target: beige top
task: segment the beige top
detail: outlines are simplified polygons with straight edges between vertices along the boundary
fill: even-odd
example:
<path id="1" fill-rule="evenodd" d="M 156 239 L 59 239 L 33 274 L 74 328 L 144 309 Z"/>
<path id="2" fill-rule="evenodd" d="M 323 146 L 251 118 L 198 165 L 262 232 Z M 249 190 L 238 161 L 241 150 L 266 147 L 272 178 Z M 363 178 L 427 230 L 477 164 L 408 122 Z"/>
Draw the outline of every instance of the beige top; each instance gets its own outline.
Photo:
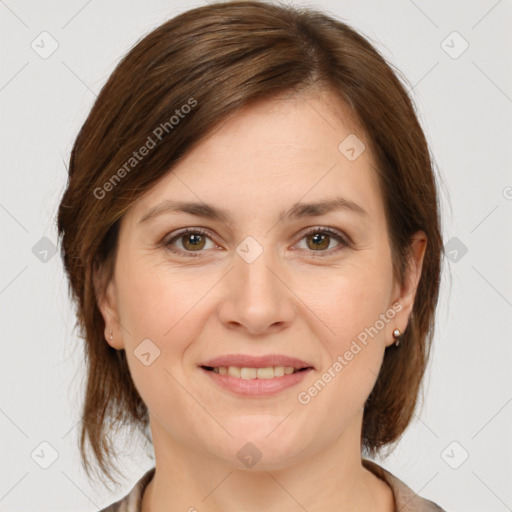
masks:
<path id="1" fill-rule="evenodd" d="M 393 492 L 395 501 L 395 512 L 447 512 L 433 502 L 419 496 L 402 481 L 393 475 L 388 471 L 376 463 L 367 459 L 362 459 L 363 466 L 385 481 L 391 488 Z M 145 473 L 135 485 L 128 495 L 108 507 L 101 510 L 100 512 L 141 512 L 141 507 L 142 497 L 144 490 L 153 477 L 155 470 L 155 466 Z"/>

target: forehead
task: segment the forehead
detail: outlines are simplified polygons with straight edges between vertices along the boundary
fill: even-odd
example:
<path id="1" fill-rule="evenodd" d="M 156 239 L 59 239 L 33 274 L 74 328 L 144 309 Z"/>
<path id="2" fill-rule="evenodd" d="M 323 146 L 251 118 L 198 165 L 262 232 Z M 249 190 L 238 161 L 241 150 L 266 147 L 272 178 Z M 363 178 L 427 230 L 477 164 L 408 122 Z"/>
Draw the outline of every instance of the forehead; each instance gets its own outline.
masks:
<path id="1" fill-rule="evenodd" d="M 272 208 L 282 213 L 284 207 L 300 201 L 311 202 L 340 195 L 351 201 L 365 204 L 368 210 L 377 210 L 380 195 L 371 150 L 364 134 L 347 107 L 329 93 L 316 93 L 261 101 L 240 109 L 223 121 L 198 145 L 183 158 L 159 183 L 147 192 L 132 208 L 132 215 L 139 219 L 161 202 L 172 200 L 206 203 L 237 212 L 240 217 L 250 218 L 256 215 L 261 218 Z"/>

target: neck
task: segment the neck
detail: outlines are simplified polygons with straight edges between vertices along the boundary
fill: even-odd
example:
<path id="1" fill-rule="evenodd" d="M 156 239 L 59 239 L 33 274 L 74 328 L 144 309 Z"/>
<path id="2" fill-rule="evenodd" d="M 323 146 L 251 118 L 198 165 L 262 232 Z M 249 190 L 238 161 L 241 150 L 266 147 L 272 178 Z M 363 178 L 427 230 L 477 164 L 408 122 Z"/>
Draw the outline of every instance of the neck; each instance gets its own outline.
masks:
<path id="1" fill-rule="evenodd" d="M 388 485 L 363 467 L 361 463 L 360 440 L 361 417 L 334 442 L 325 442 L 325 450 L 309 448 L 312 453 L 304 454 L 285 464 L 277 462 L 270 467 L 261 467 L 257 464 L 250 469 L 239 469 L 200 448 L 177 442 L 151 417 L 152 437 L 155 451 L 156 473 L 143 494 L 141 512 L 171 512 L 175 510 L 210 512 L 218 512 L 235 509 L 247 512 L 294 510 L 313 512 L 331 510 L 342 512 L 392 512 L 394 504 L 392 492 Z"/>

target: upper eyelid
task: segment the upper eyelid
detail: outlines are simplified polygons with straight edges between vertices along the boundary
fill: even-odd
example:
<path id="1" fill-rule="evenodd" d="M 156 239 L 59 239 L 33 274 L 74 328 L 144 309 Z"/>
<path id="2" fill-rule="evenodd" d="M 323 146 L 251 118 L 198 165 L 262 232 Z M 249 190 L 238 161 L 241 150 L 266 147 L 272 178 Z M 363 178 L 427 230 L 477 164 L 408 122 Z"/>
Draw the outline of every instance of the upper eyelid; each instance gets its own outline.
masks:
<path id="1" fill-rule="evenodd" d="M 328 235 L 340 237 L 339 243 L 347 245 L 351 245 L 353 243 L 351 237 L 344 232 L 334 227 L 317 225 L 315 226 L 311 226 L 303 229 L 296 243 L 302 240 L 306 236 L 312 232 L 318 231 L 319 232 L 327 232 Z M 164 238 L 164 245 L 170 245 L 171 242 L 188 233 L 195 233 L 197 232 L 209 238 L 212 242 L 216 243 L 216 237 L 212 236 L 211 229 L 198 226 L 196 227 L 189 227 L 180 229 L 172 233 Z M 195 251 L 198 253 L 205 252 L 203 251 Z M 321 252 L 330 252 L 328 251 L 318 251 Z M 195 252 L 193 251 L 185 251 L 188 252 Z M 328 232 L 332 231 L 332 233 Z"/>

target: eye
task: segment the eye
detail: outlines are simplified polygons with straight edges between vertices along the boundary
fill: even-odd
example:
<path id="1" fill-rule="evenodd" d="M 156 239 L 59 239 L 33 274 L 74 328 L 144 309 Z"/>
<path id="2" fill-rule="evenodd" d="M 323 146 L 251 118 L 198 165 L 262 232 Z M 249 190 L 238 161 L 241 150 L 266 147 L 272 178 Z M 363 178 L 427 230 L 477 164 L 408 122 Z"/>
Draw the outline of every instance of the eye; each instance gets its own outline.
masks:
<path id="1" fill-rule="evenodd" d="M 173 252 L 193 257 L 197 257 L 202 250 L 206 245 L 206 240 L 211 240 L 206 231 L 200 228 L 186 228 L 177 233 L 177 234 L 164 243 L 167 248 Z M 176 241 L 180 243 L 183 248 L 177 248 L 173 245 Z"/>
<path id="2" fill-rule="evenodd" d="M 301 240 L 306 240 L 306 249 L 311 249 L 311 252 L 319 253 L 318 256 L 327 256 L 345 247 L 351 246 L 350 245 L 349 241 L 339 232 L 330 228 L 315 227 L 308 229 Z M 333 238 L 339 243 L 333 250 L 323 250 L 328 248 Z"/>
<path id="3" fill-rule="evenodd" d="M 179 231 L 173 236 L 164 242 L 165 247 L 169 248 L 169 250 L 180 255 L 195 257 L 199 256 L 203 249 L 213 248 L 211 247 L 206 247 L 208 239 L 212 243 L 213 247 L 219 247 L 213 242 L 207 230 L 199 228 L 186 228 Z M 337 231 L 330 228 L 314 227 L 307 230 L 304 234 L 300 241 L 306 240 L 306 250 L 316 253 L 320 256 L 327 256 L 343 248 L 351 245 L 350 241 Z M 333 238 L 339 243 L 335 248 L 327 251 L 326 250 L 330 245 Z M 175 243 L 179 243 L 181 247 L 176 247 Z"/>

